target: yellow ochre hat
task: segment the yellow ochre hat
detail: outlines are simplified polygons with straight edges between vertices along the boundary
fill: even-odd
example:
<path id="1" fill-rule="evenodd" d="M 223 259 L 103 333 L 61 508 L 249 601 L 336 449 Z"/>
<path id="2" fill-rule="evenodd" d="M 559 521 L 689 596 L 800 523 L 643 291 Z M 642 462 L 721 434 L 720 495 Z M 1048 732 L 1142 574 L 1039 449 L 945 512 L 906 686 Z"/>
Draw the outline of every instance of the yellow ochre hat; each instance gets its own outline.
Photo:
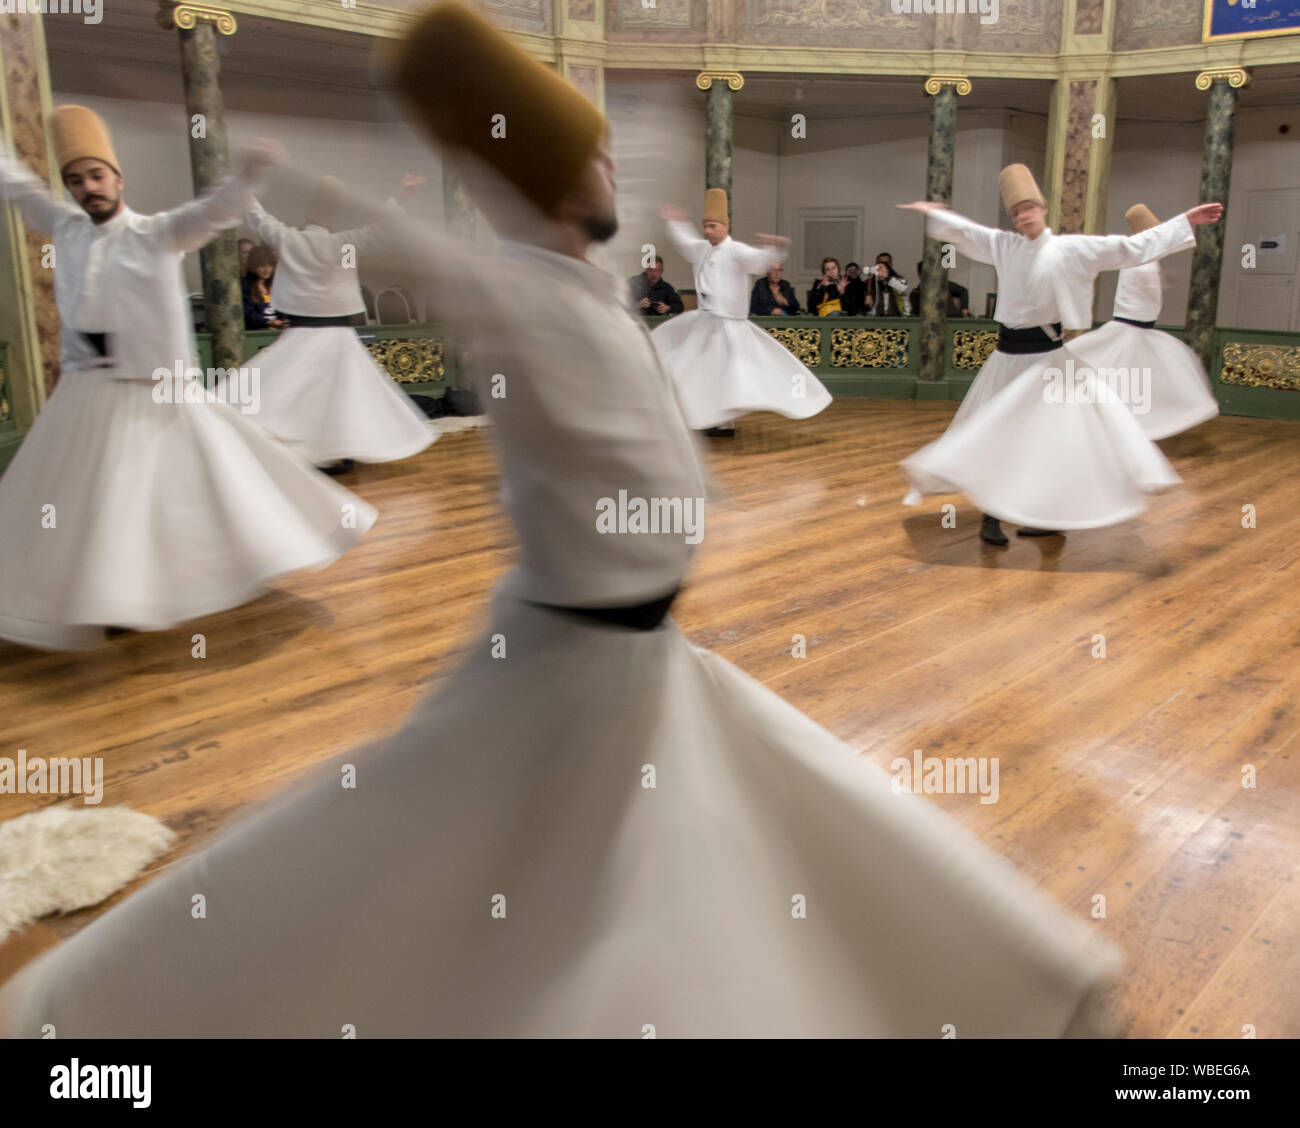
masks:
<path id="1" fill-rule="evenodd" d="M 712 188 L 706 190 L 706 199 L 703 216 L 703 222 L 713 221 L 729 226 L 727 195 L 724 189 Z"/>
<path id="2" fill-rule="evenodd" d="M 1046 206 L 1046 201 L 1030 169 L 1022 163 L 1014 163 L 1005 167 L 999 174 L 999 186 L 1008 215 L 1017 204 L 1027 201 L 1032 201 Z"/>
<path id="3" fill-rule="evenodd" d="M 401 41 L 381 49 L 380 63 L 392 78 L 418 125 L 439 143 L 468 151 L 485 161 L 546 214 L 579 183 L 592 157 L 606 141 L 607 120 L 586 97 L 472 10 L 456 0 L 443 0 L 419 17 Z"/>
<path id="4" fill-rule="evenodd" d="M 1132 234 L 1136 234 L 1155 226 L 1161 222 L 1145 204 L 1140 203 L 1132 206 L 1125 212 L 1125 219 Z"/>
<path id="5" fill-rule="evenodd" d="M 73 161 L 88 158 L 100 159 L 121 176 L 121 167 L 113 148 L 107 125 L 98 114 L 86 107 L 75 105 L 62 105 L 53 110 L 50 123 L 55 159 L 61 174 Z"/>

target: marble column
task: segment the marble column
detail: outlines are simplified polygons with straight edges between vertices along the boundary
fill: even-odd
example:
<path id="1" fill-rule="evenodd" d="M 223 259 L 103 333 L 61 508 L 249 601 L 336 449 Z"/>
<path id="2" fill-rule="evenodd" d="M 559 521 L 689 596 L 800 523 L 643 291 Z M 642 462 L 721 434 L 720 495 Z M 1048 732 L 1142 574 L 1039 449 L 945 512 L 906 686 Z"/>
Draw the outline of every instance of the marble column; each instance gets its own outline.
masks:
<path id="1" fill-rule="evenodd" d="M 1186 317 L 1187 343 L 1200 357 L 1208 372 L 1212 368 L 1215 326 L 1222 268 L 1235 127 L 1235 109 L 1239 90 L 1248 80 L 1248 73 L 1238 67 L 1203 71 L 1196 78 L 1196 89 L 1209 91 L 1199 197 L 1200 203 L 1220 201 L 1226 209 L 1221 222 L 1194 228 L 1197 244 L 1194 254 Z"/>
<path id="2" fill-rule="evenodd" d="M 1054 88 L 1049 117 L 1047 165 L 1042 187 L 1049 204 L 1048 225 L 1058 233 L 1106 233 L 1110 158 L 1116 107 L 1116 84 L 1114 79 L 1102 76 L 1061 78 Z"/>
<path id="3" fill-rule="evenodd" d="M 218 184 L 230 171 L 230 166 L 217 45 L 217 34 L 230 35 L 236 31 L 236 19 L 227 11 L 206 5 L 186 3 L 171 4 L 165 1 L 157 16 L 161 27 L 177 29 L 180 41 L 184 95 L 190 127 L 190 156 L 195 194 Z M 236 367 L 244 360 L 243 310 L 239 280 L 237 238 L 233 228 L 219 235 L 199 250 L 207 327 L 212 339 L 212 365 L 219 368 Z"/>
<path id="4" fill-rule="evenodd" d="M 706 189 L 721 188 L 727 193 L 728 216 L 734 216 L 731 198 L 732 172 L 733 102 L 732 95 L 743 87 L 744 77 L 737 72 L 705 71 L 696 76 L 696 86 L 707 92 L 706 115 Z M 703 207 L 703 199 L 697 206 Z"/>
<path id="5" fill-rule="evenodd" d="M 26 429 L 33 421 L 59 377 L 59 318 L 54 292 L 54 262 L 46 248 L 52 246 L 52 233 L 28 229 L 15 209 L 0 205 L 0 330 L 0 338 L 7 342 L 4 378 L 0 391 L 0 429 Z M 59 178 L 49 146 L 48 123 L 51 104 L 43 15 L 25 13 L 0 15 L 0 128 L 21 160 L 57 194 Z M 0 467 L 5 463 L 7 452 L 0 450 Z"/>
<path id="6" fill-rule="evenodd" d="M 951 205 L 954 166 L 956 101 L 959 94 L 968 94 L 972 87 L 966 76 L 934 75 L 925 82 L 925 91 L 931 96 L 926 195 L 927 200 Z M 923 266 L 920 300 L 920 380 L 939 380 L 943 378 L 947 312 L 948 272 L 943 263 L 942 243 L 926 234 L 924 239 Z"/>

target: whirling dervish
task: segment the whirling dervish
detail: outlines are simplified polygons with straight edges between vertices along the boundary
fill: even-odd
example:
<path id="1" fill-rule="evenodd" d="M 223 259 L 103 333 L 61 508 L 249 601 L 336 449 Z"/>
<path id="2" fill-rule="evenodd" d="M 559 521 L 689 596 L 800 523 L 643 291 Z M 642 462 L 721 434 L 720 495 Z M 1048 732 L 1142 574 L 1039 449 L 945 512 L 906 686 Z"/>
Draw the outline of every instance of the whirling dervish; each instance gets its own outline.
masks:
<path id="1" fill-rule="evenodd" d="M 1007 231 L 982 226 L 932 201 L 898 206 L 927 214 L 927 233 L 972 259 L 996 267 L 998 344 L 971 386 L 944 434 L 903 461 L 902 468 L 911 485 L 903 504 L 918 505 L 925 494 L 962 492 L 984 512 L 980 539 L 1003 547 L 1009 543 L 999 524 L 1004 520 L 1021 524 L 1018 536 L 1059 536 L 1059 530 L 1103 527 L 1135 517 L 1147 508 L 1146 494 L 1176 485 L 1182 480 L 1113 390 L 1097 381 L 1062 338 L 1062 329 L 1086 329 L 1091 323 L 1093 283 L 1101 271 L 1139 265 L 1195 245 L 1191 226 L 1218 221 L 1221 204 L 1206 203 L 1163 223 L 1131 236 L 1056 235 L 1046 225 L 1046 202 L 1029 168 L 1012 163 L 998 176 L 1004 205 L 1017 230 Z"/>
<path id="2" fill-rule="evenodd" d="M 338 230 L 341 182 L 325 176 L 315 194 L 303 229 L 286 226 L 254 201 L 248 215 L 249 225 L 280 257 L 274 282 L 277 312 L 290 323 L 276 342 L 251 359 L 261 376 L 261 405 L 253 418 L 270 434 L 330 472 L 348 470 L 354 461 L 377 463 L 406 458 L 428 447 L 437 437 L 426 416 L 374 361 L 353 328 L 366 318 L 356 259 L 384 235 L 383 221 L 360 229 Z M 389 207 L 419 187 L 424 178 L 407 175 Z"/>
<path id="3" fill-rule="evenodd" d="M 1147 437 L 1154 440 L 1173 436 L 1218 415 L 1219 408 L 1201 360 L 1192 349 L 1172 335 L 1155 329 L 1163 299 L 1160 263 L 1151 262 L 1119 271 L 1111 321 L 1072 340 L 1069 349 L 1096 374 L 1099 381 L 1111 385 L 1132 410 Z M 1132 234 L 1157 226 L 1160 222 L 1145 204 L 1134 204 L 1124 215 Z"/>
<path id="4" fill-rule="evenodd" d="M 695 443 L 644 326 L 626 305 L 624 285 L 586 257 L 617 230 L 613 164 L 604 147 L 606 120 L 590 102 L 463 4 L 446 1 L 416 20 L 388 65 L 423 129 L 478 170 L 479 204 L 505 241 L 491 256 L 405 224 L 400 244 L 424 263 L 437 301 L 472 332 L 481 374 L 502 373 L 505 395 L 486 397 L 502 465 L 503 501 L 521 548 L 466 663 L 389 738 L 337 760 L 23 969 L 0 993 L 1 1029 L 31 1037 L 53 1022 L 61 1036 L 336 1036 L 344 1023 L 367 1036 L 645 1036 L 648 1025 L 661 1036 L 935 1036 L 949 1024 L 965 1036 L 1051 1036 L 1096 1030 L 1099 994 L 1117 968 L 1117 953 L 934 807 L 727 661 L 690 643 L 667 615 L 703 528 L 704 478 Z M 518 303 L 492 280 L 519 270 L 545 271 L 566 317 Z M 188 908 L 199 891 L 211 907 L 197 926 Z M 509 139 L 492 138 L 495 113 L 509 116 Z M 357 787 L 339 786 L 343 765 L 353 765 Z"/>
<path id="5" fill-rule="evenodd" d="M 0 192 L 35 230 L 54 234 L 56 299 L 61 319 L 61 377 L 0 483 L 0 637 L 43 649 L 80 649 L 104 641 L 106 627 L 157 631 L 247 602 L 264 592 L 278 575 L 299 569 L 323 567 L 345 552 L 376 519 L 373 507 L 317 472 L 188 375 L 196 350 L 181 277 L 181 257 L 235 224 L 247 209 L 265 167 L 280 157 L 272 142 L 252 147 L 240 173 L 198 199 L 158 215 L 140 215 L 125 205 L 120 167 L 105 122 L 84 106 L 61 106 L 51 116 L 54 151 L 63 182 L 78 207 L 58 198 L 18 160 L 0 153 Z"/>
<path id="6" fill-rule="evenodd" d="M 772 411 L 791 418 L 809 418 L 828 406 L 832 397 L 816 376 L 776 339 L 748 319 L 750 296 L 749 275 L 762 274 L 782 259 L 790 240 L 784 236 L 758 235 L 760 246 L 752 246 L 730 238 L 727 193 L 720 189 L 708 189 L 703 217 L 704 236 L 698 234 L 681 209 L 666 206 L 660 211 L 674 245 L 692 266 L 698 307 L 657 326 L 651 336 L 667 373 L 672 377 L 686 422 L 692 429 L 731 434 L 735 418 L 753 411 Z"/>

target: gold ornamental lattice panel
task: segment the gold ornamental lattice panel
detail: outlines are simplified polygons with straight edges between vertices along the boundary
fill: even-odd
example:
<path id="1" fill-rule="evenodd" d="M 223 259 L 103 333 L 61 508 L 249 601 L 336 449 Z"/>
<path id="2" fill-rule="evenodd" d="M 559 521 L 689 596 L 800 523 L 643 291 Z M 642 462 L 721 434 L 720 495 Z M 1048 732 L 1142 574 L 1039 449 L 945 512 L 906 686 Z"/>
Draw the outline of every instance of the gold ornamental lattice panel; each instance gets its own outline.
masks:
<path id="1" fill-rule="evenodd" d="M 805 366 L 815 368 L 820 364 L 821 342 L 821 330 L 817 328 L 766 328 L 767 332 L 794 355 Z"/>
<path id="2" fill-rule="evenodd" d="M 957 330 L 953 336 L 953 353 L 952 368 L 959 370 L 979 370 L 995 350 L 999 338 L 996 332 L 984 330 Z"/>
<path id="3" fill-rule="evenodd" d="M 398 383 L 416 383 L 440 380 L 445 376 L 443 340 L 436 338 L 413 338 L 409 339 L 389 339 L 370 342 L 366 346 L 377 363 Z"/>
<path id="4" fill-rule="evenodd" d="M 1252 344 L 1237 342 L 1226 342 L 1223 348 L 1220 382 L 1248 386 L 1300 391 L 1300 348 L 1280 345 Z"/>
<path id="5" fill-rule="evenodd" d="M 907 367 L 911 331 L 905 328 L 875 329 L 834 328 L 831 337 L 831 367 L 902 369 Z"/>

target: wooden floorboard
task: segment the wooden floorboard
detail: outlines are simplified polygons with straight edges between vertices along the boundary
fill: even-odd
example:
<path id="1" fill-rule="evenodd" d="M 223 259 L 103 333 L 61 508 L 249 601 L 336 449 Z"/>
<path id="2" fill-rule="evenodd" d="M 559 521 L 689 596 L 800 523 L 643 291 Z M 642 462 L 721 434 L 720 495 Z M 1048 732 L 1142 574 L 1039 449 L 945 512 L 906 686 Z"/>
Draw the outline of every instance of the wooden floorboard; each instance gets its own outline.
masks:
<path id="1" fill-rule="evenodd" d="M 674 615 L 694 642 L 713 648 L 881 765 L 920 748 L 926 755 L 998 756 L 999 802 L 962 794 L 928 797 L 1085 919 L 1102 897 L 1106 915 L 1094 925 L 1123 945 L 1130 963 L 1119 1003 L 1127 1032 L 1144 1037 L 1300 1036 L 1300 455 L 1300 423 L 1222 417 L 1162 445 L 1185 480 L 1133 523 L 995 550 L 978 541 L 979 515 L 958 496 L 904 509 L 897 461 L 944 430 L 951 404 L 843 399 L 812 421 L 746 417 L 733 440 L 708 440 L 713 493 L 701 548 Z M 455 666 L 484 616 L 487 595 L 514 555 L 486 433 L 448 434 L 421 456 L 394 465 L 363 467 L 344 481 L 380 509 L 380 520 L 360 546 L 327 570 L 290 577 L 263 600 L 167 633 L 122 636 L 92 654 L 45 654 L 0 644 L 0 754 L 103 756 L 107 802 L 156 813 L 179 833 L 177 848 L 131 887 L 195 847 L 252 800 L 272 793 L 328 757 L 394 730 L 417 699 Z M 125 894 L 100 906 L 43 923 L 67 937 Z M 43 797 L 1 796 L 0 818 L 39 808 Z M 1257 528 L 1242 528 L 1242 506 L 1256 506 Z M 205 636 L 207 657 L 191 657 L 193 634 Z M 944 502 L 955 504 L 955 528 L 941 522 Z M 1242 788 L 1244 766 L 1256 771 L 1256 787 Z"/>

